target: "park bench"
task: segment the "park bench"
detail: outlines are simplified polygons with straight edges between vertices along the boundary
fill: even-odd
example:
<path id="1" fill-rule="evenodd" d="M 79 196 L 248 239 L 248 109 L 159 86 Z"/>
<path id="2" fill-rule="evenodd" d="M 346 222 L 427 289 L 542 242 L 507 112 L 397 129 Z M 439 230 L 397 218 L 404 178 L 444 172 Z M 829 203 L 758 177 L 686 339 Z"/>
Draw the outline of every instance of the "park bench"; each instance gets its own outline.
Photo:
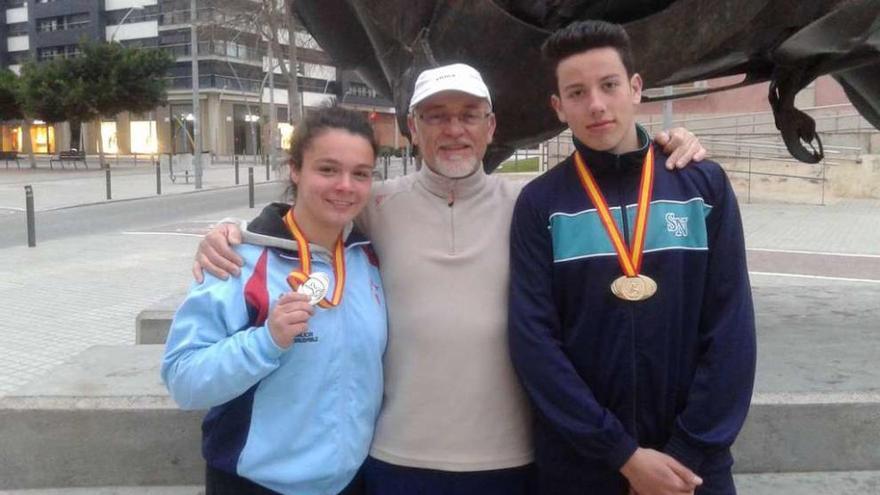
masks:
<path id="1" fill-rule="evenodd" d="M 16 151 L 0 151 L 0 160 L 4 160 L 6 165 L 7 170 L 9 167 L 9 162 L 13 160 L 16 164 L 18 169 L 21 170 L 20 162 Z"/>
<path id="2" fill-rule="evenodd" d="M 64 162 L 72 162 L 75 168 L 77 168 L 76 162 L 82 162 L 88 169 L 85 152 L 77 150 L 70 150 L 68 151 L 60 151 L 57 156 L 50 157 L 50 168 L 54 168 L 53 163 L 57 161 L 61 163 L 61 167 L 64 168 Z"/>

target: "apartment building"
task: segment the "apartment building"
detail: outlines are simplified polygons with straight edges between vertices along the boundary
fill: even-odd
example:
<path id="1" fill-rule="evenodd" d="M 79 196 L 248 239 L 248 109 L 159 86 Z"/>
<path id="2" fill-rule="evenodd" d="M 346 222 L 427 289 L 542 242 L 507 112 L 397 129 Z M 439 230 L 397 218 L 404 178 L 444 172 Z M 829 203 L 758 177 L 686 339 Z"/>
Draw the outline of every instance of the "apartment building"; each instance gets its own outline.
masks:
<path id="1" fill-rule="evenodd" d="M 116 41 L 126 45 L 169 51 L 176 61 L 169 73 L 168 105 L 143 114 L 124 113 L 101 122 L 103 146 L 106 153 L 191 153 L 193 132 L 191 15 L 190 0 L 0 0 L 0 65 L 17 72 L 25 61 L 77 56 L 81 39 Z M 221 156 L 258 154 L 268 145 L 270 101 L 274 99 L 280 145 L 285 148 L 292 131 L 288 117 L 287 78 L 283 77 L 278 58 L 268 59 L 267 44 L 254 29 L 217 2 L 202 1 L 197 8 L 200 130 L 202 151 Z M 394 110 L 391 102 L 375 93 L 352 72 L 340 70 L 305 30 L 297 32 L 294 38 L 298 48 L 297 78 L 303 112 L 334 100 L 365 113 L 373 123 L 384 145 L 399 147 L 405 145 L 394 124 Z M 50 154 L 73 148 L 95 154 L 98 145 L 93 123 L 84 124 L 80 133 L 65 123 L 52 125 L 36 121 L 29 130 L 34 152 Z M 0 144 L 3 150 L 20 150 L 23 137 L 19 121 L 0 124 Z M 238 2 L 252 2 L 256 0 L 227 0 Z M 271 66 L 275 77 L 268 77 Z"/>

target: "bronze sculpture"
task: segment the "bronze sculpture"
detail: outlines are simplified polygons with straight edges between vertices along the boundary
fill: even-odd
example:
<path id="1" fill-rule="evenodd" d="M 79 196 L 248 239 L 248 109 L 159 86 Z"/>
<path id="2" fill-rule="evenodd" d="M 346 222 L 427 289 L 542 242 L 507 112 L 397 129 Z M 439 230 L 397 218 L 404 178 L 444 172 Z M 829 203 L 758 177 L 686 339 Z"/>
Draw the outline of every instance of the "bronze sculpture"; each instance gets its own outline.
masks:
<path id="1" fill-rule="evenodd" d="M 822 159 L 821 145 L 812 119 L 794 107 L 794 95 L 821 74 L 830 74 L 842 85 L 852 103 L 871 124 L 880 129 L 880 0 L 630 0 L 614 2 L 583 0 L 297 0 L 298 15 L 319 43 L 343 67 L 355 69 L 372 87 L 393 99 L 402 129 L 406 130 L 405 117 L 413 80 L 423 68 L 459 60 L 478 67 L 493 90 L 499 124 L 495 140 L 486 157 L 485 166 L 489 172 L 517 148 L 533 145 L 558 133 L 563 128 L 545 102 L 553 86 L 550 72 L 541 66 L 539 47 L 552 30 L 576 19 L 597 18 L 623 23 L 632 37 L 638 68 L 649 88 L 736 74 L 746 76 L 736 87 L 770 80 L 770 100 L 776 123 L 791 154 L 802 161 L 814 163 Z"/>

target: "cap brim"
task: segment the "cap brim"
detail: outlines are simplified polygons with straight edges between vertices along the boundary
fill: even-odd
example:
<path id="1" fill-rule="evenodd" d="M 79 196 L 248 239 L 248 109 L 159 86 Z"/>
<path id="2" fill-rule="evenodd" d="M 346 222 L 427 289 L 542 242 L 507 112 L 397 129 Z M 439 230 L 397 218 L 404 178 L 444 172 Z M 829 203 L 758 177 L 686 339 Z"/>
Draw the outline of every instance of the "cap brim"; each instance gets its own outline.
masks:
<path id="1" fill-rule="evenodd" d="M 410 103 L 409 108 L 411 110 L 419 104 L 427 99 L 440 93 L 453 91 L 467 94 L 481 99 L 485 99 L 491 106 L 491 99 L 486 93 L 477 89 L 465 89 L 458 86 L 450 86 L 448 87 L 442 87 L 434 88 L 430 91 L 420 95 L 414 96 Z"/>

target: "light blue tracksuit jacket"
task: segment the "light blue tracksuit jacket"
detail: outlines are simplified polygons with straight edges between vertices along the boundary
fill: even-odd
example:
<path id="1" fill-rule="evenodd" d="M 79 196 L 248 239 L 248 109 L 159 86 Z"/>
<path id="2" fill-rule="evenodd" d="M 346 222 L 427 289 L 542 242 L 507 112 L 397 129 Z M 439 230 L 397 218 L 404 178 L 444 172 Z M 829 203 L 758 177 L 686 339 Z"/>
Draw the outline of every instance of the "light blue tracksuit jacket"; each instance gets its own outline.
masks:
<path id="1" fill-rule="evenodd" d="M 280 493 L 303 495 L 334 495 L 347 486 L 367 455 L 382 397 L 382 357 L 386 341 L 386 309 L 376 258 L 367 240 L 356 232 L 347 232 L 345 252 L 346 280 L 342 304 L 329 310 L 318 307 L 307 328 L 286 351 L 276 346 L 265 323 L 274 301 L 291 290 L 285 278 L 299 264 L 295 246 L 280 221 L 288 205 L 275 204 L 269 206 L 250 226 L 243 245 L 236 248 L 245 261 L 241 275 L 224 281 L 208 275 L 204 283 L 194 285 L 173 320 L 162 365 L 162 377 L 175 401 L 184 409 L 210 409 L 203 422 L 203 454 L 210 467 L 239 475 Z M 325 272 L 331 277 L 331 292 L 335 282 L 327 251 L 313 245 L 312 270 Z"/>

